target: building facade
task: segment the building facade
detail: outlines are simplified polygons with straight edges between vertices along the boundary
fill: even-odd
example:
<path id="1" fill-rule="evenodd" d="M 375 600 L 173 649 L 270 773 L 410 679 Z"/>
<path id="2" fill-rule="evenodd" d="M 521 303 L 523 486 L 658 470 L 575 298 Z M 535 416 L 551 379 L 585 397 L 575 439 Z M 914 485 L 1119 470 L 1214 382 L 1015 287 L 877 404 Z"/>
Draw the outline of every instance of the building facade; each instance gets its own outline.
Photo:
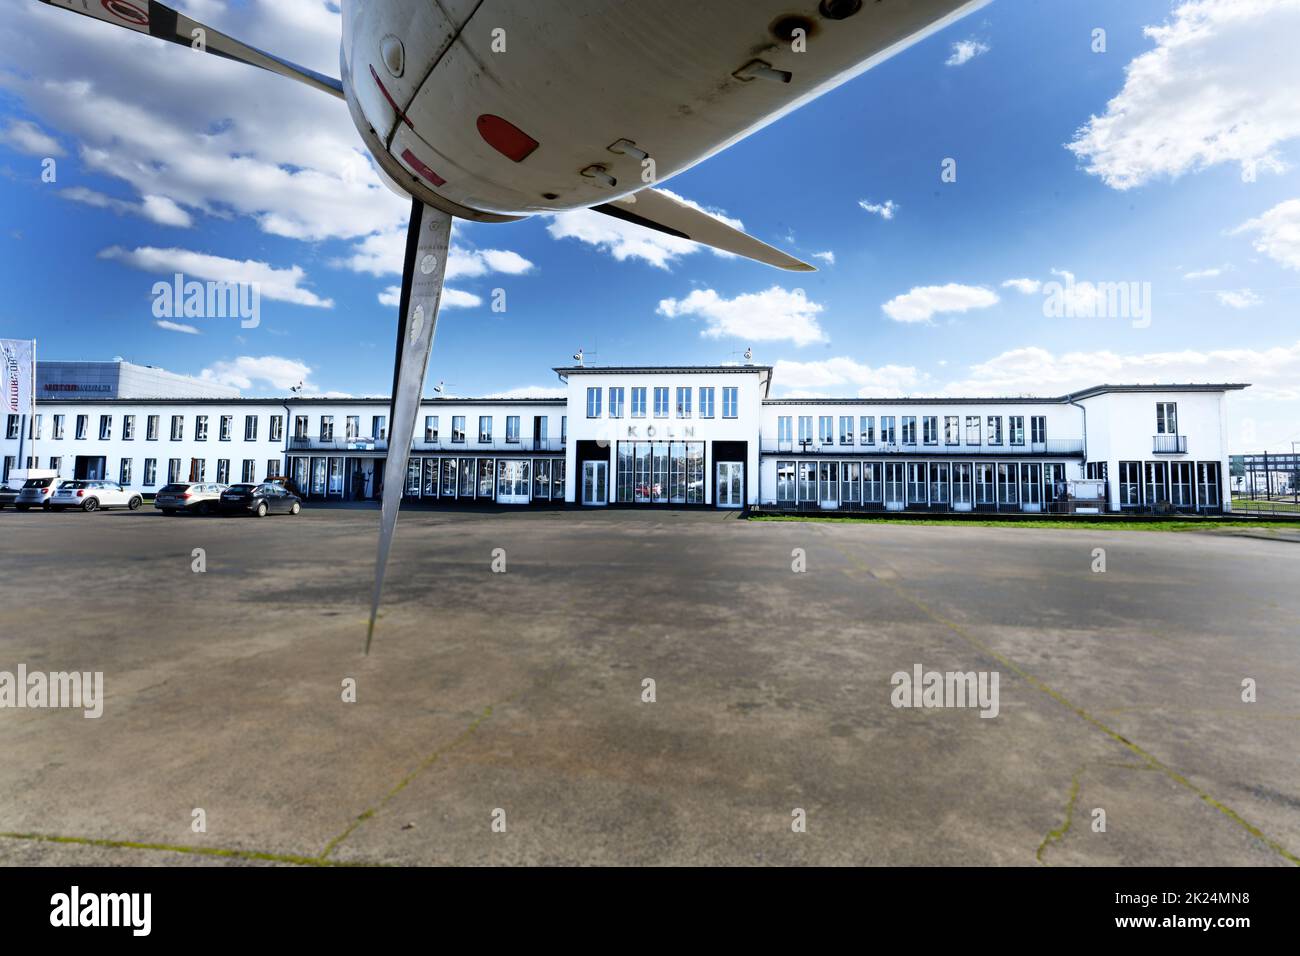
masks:
<path id="1" fill-rule="evenodd" d="M 534 399 L 428 399 L 423 404 L 403 485 L 407 498 L 426 501 L 648 507 L 660 506 L 855 511 L 915 510 L 1040 512 L 1120 510 L 1206 512 L 1229 511 L 1226 395 L 1244 384 L 1100 386 L 1056 398 L 770 398 L 770 366 L 556 367 L 563 395 Z M 389 407 L 386 399 L 179 397 L 51 398 L 42 394 L 33 421 L 10 415 L 3 434 L 4 478 L 19 467 L 48 468 L 67 478 L 109 478 L 147 494 L 174 480 L 239 482 L 286 476 L 311 499 L 375 499 L 383 488 Z"/>

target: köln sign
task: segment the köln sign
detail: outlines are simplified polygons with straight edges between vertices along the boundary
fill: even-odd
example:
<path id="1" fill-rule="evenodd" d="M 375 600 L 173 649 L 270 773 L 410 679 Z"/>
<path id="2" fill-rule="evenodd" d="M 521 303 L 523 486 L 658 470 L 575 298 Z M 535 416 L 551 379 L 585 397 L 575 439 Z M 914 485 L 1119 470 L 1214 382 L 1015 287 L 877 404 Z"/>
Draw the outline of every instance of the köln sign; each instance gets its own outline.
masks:
<path id="1" fill-rule="evenodd" d="M 627 438 L 634 439 L 643 437 L 649 439 L 683 439 L 695 437 L 695 430 L 693 426 L 688 426 L 677 429 L 667 425 L 661 431 L 652 425 L 645 426 L 642 435 L 640 426 L 630 424 L 627 428 Z"/>

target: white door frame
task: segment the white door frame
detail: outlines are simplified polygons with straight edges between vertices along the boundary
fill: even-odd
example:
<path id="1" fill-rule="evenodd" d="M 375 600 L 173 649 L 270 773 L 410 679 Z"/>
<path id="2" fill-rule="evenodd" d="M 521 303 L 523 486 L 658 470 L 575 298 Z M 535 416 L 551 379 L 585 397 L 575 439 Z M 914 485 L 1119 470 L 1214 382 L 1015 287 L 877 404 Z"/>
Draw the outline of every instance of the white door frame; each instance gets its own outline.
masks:
<path id="1" fill-rule="evenodd" d="M 745 488 L 744 471 L 744 462 L 732 461 L 716 461 L 715 466 L 715 479 L 714 490 L 715 508 L 739 509 L 744 507 Z M 730 493 L 732 477 L 735 472 L 739 472 L 740 480 L 740 500 L 733 501 Z M 724 478 L 724 469 L 726 474 Z"/>
<path id="2" fill-rule="evenodd" d="M 582 462 L 583 466 L 581 479 L 580 498 L 581 504 L 585 506 L 598 507 L 606 506 L 608 502 L 608 474 L 609 462 L 597 459 L 589 459 Z M 588 477 L 589 469 L 592 474 L 591 486 L 593 491 L 603 484 L 605 491 L 605 496 L 603 500 L 589 500 L 588 493 Z M 603 480 L 598 480 L 597 475 L 603 475 Z"/>

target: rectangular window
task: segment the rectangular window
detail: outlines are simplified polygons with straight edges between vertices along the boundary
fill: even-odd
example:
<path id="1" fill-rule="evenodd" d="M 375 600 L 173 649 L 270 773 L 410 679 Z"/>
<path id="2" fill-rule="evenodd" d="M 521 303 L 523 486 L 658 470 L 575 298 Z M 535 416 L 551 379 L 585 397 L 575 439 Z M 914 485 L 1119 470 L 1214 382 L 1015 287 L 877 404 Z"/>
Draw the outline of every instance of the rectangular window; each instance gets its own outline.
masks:
<path id="1" fill-rule="evenodd" d="M 875 416 L 860 416 L 859 423 L 860 435 L 859 440 L 862 445 L 875 445 Z"/>
<path id="2" fill-rule="evenodd" d="M 793 442 L 793 425 L 791 416 L 778 416 L 778 442 Z"/>
<path id="3" fill-rule="evenodd" d="M 938 445 L 938 420 L 936 416 L 925 416 L 923 420 L 923 440 L 926 445 Z"/>
<path id="4" fill-rule="evenodd" d="M 1165 462 L 1146 462 L 1144 468 L 1146 502 L 1153 505 L 1167 503 L 1169 499 L 1167 487 L 1167 470 Z"/>
<path id="5" fill-rule="evenodd" d="M 631 417 L 636 418 L 644 418 L 646 414 L 646 387 L 633 387 L 631 390 Z"/>
<path id="6" fill-rule="evenodd" d="M 3 471 L 0 475 L 0 480 L 8 482 L 10 474 L 14 469 L 16 465 L 16 456 L 5 456 L 3 462 Z"/>
<path id="7" fill-rule="evenodd" d="M 1002 445 L 1003 441 L 1003 420 L 1002 416 L 988 416 L 988 443 L 991 445 Z"/>
<path id="8" fill-rule="evenodd" d="M 62 440 L 64 437 L 64 428 L 65 416 L 61 414 L 57 414 L 53 416 L 53 431 L 52 438 L 56 440 Z"/>
<path id="9" fill-rule="evenodd" d="M 792 503 L 796 502 L 795 465 L 794 461 L 778 461 L 776 474 L 777 496 L 777 501 L 783 503 Z"/>
<path id="10" fill-rule="evenodd" d="M 799 440 L 801 445 L 810 444 L 813 438 L 812 423 L 812 416 L 799 416 Z"/>
<path id="11" fill-rule="evenodd" d="M 915 445 L 917 442 L 917 420 L 915 416 L 903 416 L 903 444 L 910 445 Z"/>
<path id="12" fill-rule="evenodd" d="M 479 416 L 479 422 L 478 426 L 480 443 L 490 443 L 492 440 L 492 416 L 489 415 Z M 490 496 L 490 489 L 485 495 Z"/>
<path id="13" fill-rule="evenodd" d="M 37 414 L 32 417 L 29 426 L 29 438 L 32 440 L 42 440 L 42 415 Z"/>
<path id="14" fill-rule="evenodd" d="M 278 474 L 280 469 L 280 463 L 278 459 L 268 459 L 267 464 L 267 468 L 264 477 L 269 478 Z"/>
<path id="15" fill-rule="evenodd" d="M 980 429 L 980 420 L 979 416 L 975 415 L 966 417 L 966 444 L 977 446 L 981 444 Z"/>
<path id="16" fill-rule="evenodd" d="M 169 484 L 179 482 L 182 470 L 182 459 L 177 458 L 169 459 L 168 470 L 168 476 L 167 481 Z"/>
<path id="17" fill-rule="evenodd" d="M 800 461 L 797 468 L 798 498 L 799 502 L 812 502 L 817 500 L 817 462 Z"/>
<path id="18" fill-rule="evenodd" d="M 132 459 L 128 458 L 123 458 L 120 463 L 119 478 L 119 482 L 124 488 L 132 484 Z"/>
<path id="19" fill-rule="evenodd" d="M 834 443 L 833 426 L 833 416 L 819 416 L 819 442 L 824 445 Z"/>
<path id="20" fill-rule="evenodd" d="M 217 483 L 228 484 L 230 475 L 230 459 L 218 459 L 216 478 Z"/>
<path id="21" fill-rule="evenodd" d="M 135 429 L 136 415 L 124 415 L 123 420 L 122 439 L 125 441 L 131 441 L 135 439 Z"/>
<path id="22" fill-rule="evenodd" d="M 715 391 L 714 387 L 699 387 L 699 413 L 701 418 L 714 418 L 714 407 Z"/>
<path id="23" fill-rule="evenodd" d="M 945 416 L 944 421 L 944 441 L 945 445 L 956 445 L 960 444 L 960 416 Z"/>
<path id="24" fill-rule="evenodd" d="M 244 441 L 256 441 L 258 436 L 258 417 L 255 415 L 245 415 Z"/>
<path id="25" fill-rule="evenodd" d="M 895 416 L 881 416 L 881 442 L 887 445 L 897 444 L 896 423 Z"/>
<path id="26" fill-rule="evenodd" d="M 208 416 L 207 415 L 196 416 L 195 441 L 206 441 L 208 436 Z"/>
<path id="27" fill-rule="evenodd" d="M 345 439 L 348 441 L 355 441 L 359 438 L 360 426 L 360 416 L 356 415 L 351 415 L 345 417 Z"/>
<path id="28" fill-rule="evenodd" d="M 738 415 L 738 387 L 723 387 L 723 418 L 736 418 Z"/>
<path id="29" fill-rule="evenodd" d="M 195 482 L 203 482 L 207 479 L 205 477 L 206 471 L 206 459 L 194 458 L 191 459 L 189 480 Z"/>
<path id="30" fill-rule="evenodd" d="M 334 417 L 322 415 L 320 421 L 320 430 L 319 437 L 321 442 L 332 441 L 334 436 Z"/>
<path id="31" fill-rule="evenodd" d="M 219 441 L 230 441 L 232 438 L 232 428 L 233 416 L 229 415 L 222 415 L 219 420 Z"/>
<path id="32" fill-rule="evenodd" d="M 155 487 L 157 474 L 157 459 L 153 458 L 147 458 L 144 460 L 143 487 Z"/>
<path id="33" fill-rule="evenodd" d="M 387 441 L 386 424 L 386 416 L 380 415 L 372 416 L 372 421 L 371 436 L 377 441 Z"/>
<path id="34" fill-rule="evenodd" d="M 853 416 L 840 416 L 839 421 L 839 443 L 842 445 L 852 445 L 854 441 L 853 430 Z"/>
<path id="35" fill-rule="evenodd" d="M 53 456 L 49 458 L 49 468 L 57 474 L 61 471 L 62 456 Z"/>
<path id="36" fill-rule="evenodd" d="M 624 401 L 625 389 L 622 387 L 609 387 L 609 418 L 622 418 L 624 413 Z"/>
<path id="37" fill-rule="evenodd" d="M 676 391 L 676 406 L 675 413 L 677 418 L 691 418 L 692 389 L 689 387 L 678 387 Z"/>
<path id="38" fill-rule="evenodd" d="M 1031 439 L 1034 444 L 1043 444 L 1047 441 L 1046 430 L 1046 416 L 1033 416 L 1031 419 L 1032 434 Z"/>
<path id="39" fill-rule="evenodd" d="M 294 420 L 294 436 L 295 440 L 306 440 L 308 437 L 308 416 L 304 415 L 297 415 Z"/>
<path id="40" fill-rule="evenodd" d="M 996 465 L 997 475 L 998 505 L 1017 504 L 1019 484 L 1016 463 L 999 463 Z"/>
<path id="41" fill-rule="evenodd" d="M 1141 505 L 1141 463 L 1136 461 L 1121 461 L 1119 465 L 1119 490 L 1120 506 L 1125 507 L 1135 507 Z"/>
<path id="42" fill-rule="evenodd" d="M 255 460 L 250 459 L 246 459 L 242 461 L 241 476 L 242 483 L 251 483 L 255 482 Z"/>
<path id="43" fill-rule="evenodd" d="M 1025 444 L 1024 423 L 1024 416 L 1011 416 L 1008 418 L 1009 436 L 1010 444 L 1014 446 L 1021 446 Z"/>
<path id="44" fill-rule="evenodd" d="M 506 441 L 509 443 L 518 443 L 520 440 L 520 416 L 507 416 L 506 421 Z"/>
<path id="45" fill-rule="evenodd" d="M 587 418 L 599 418 L 601 414 L 601 406 L 602 390 L 598 387 L 587 387 L 586 412 Z"/>
<path id="46" fill-rule="evenodd" d="M 436 416 L 425 416 L 424 423 L 424 441 L 427 443 L 436 443 L 438 439 L 439 423 L 439 418 Z"/>
<path id="47" fill-rule="evenodd" d="M 9 414 L 7 418 L 6 433 L 6 438 L 10 440 L 15 440 L 19 438 L 20 425 L 21 421 L 20 416 L 16 414 Z"/>
<path id="48" fill-rule="evenodd" d="M 1176 403 L 1168 402 L 1156 403 L 1156 434 L 1178 435 L 1177 414 Z"/>
<path id="49" fill-rule="evenodd" d="M 452 416 L 452 443 L 462 443 L 466 441 L 466 416 Z"/>
<path id="50" fill-rule="evenodd" d="M 85 440 L 87 436 L 88 420 L 88 415 L 80 414 L 76 416 L 75 440 Z"/>
<path id="51" fill-rule="evenodd" d="M 668 412 L 669 390 L 667 386 L 654 387 L 654 417 L 659 418 L 664 418 L 668 417 Z"/>
<path id="52" fill-rule="evenodd" d="M 1201 508 L 1218 509 L 1222 507 L 1222 501 L 1220 495 L 1221 470 L 1219 462 L 1198 462 L 1196 466 L 1198 503 Z"/>
<path id="53" fill-rule="evenodd" d="M 99 440 L 107 440 L 111 439 L 112 420 L 112 415 L 101 415 L 99 426 Z"/>
<path id="54" fill-rule="evenodd" d="M 281 441 L 283 433 L 283 416 L 279 415 L 272 415 L 270 421 L 270 429 L 269 440 L 275 442 Z"/>

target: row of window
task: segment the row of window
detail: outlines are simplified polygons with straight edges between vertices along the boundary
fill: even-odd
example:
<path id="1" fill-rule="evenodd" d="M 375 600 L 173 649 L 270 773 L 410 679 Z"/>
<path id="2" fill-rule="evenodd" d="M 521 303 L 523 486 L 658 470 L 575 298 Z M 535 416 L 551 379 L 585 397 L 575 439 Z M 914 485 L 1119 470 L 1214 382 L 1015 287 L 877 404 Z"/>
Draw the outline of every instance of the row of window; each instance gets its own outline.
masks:
<path id="1" fill-rule="evenodd" d="M 216 459 L 215 475 L 209 475 L 206 460 L 199 458 L 190 459 L 188 468 L 182 458 L 167 459 L 167 483 L 188 481 L 193 482 L 213 481 L 225 484 L 231 483 L 231 459 Z M 158 486 L 158 458 L 144 458 L 140 487 L 149 488 Z M 119 462 L 118 482 L 125 487 L 132 486 L 135 474 L 134 459 L 124 458 Z M 239 482 L 251 483 L 256 481 L 257 461 L 253 459 L 244 459 L 241 463 Z M 280 459 L 268 459 L 262 480 L 280 474 Z M 16 464 L 16 456 L 5 456 L 3 466 L 3 475 L 0 480 L 7 481 Z M 64 457 L 51 455 L 48 459 L 50 470 L 61 474 Z M 29 470 L 37 467 L 37 459 L 29 455 L 26 466 Z M 107 477 L 102 474 L 96 477 Z"/>
<path id="2" fill-rule="evenodd" d="M 1194 507 L 1217 507 L 1222 503 L 1220 497 L 1221 467 L 1218 462 L 1206 462 L 1120 461 L 1119 466 L 1119 503 L 1121 507 L 1134 507 L 1167 505 L 1177 508 Z"/>
<path id="3" fill-rule="evenodd" d="M 135 440 L 137 435 L 137 415 L 126 414 L 122 416 L 121 439 L 125 441 Z M 114 415 L 101 413 L 98 417 L 98 439 L 111 441 L 113 434 Z M 161 415 L 146 415 L 145 420 L 145 440 L 154 441 L 160 438 Z M 245 415 L 244 420 L 244 441 L 258 441 L 260 417 L 256 415 Z M 218 416 L 217 429 L 218 439 L 224 441 L 232 440 L 234 415 Z M 268 440 L 275 442 L 282 440 L 284 419 L 283 415 L 270 415 Z M 75 415 L 75 440 L 87 440 L 91 416 L 86 414 Z M 210 415 L 195 415 L 195 440 L 204 441 L 208 439 Z M 184 415 L 171 415 L 170 420 L 170 439 L 174 441 L 184 440 Z M 65 438 L 65 414 L 53 414 L 51 439 L 60 440 Z M 43 440 L 43 416 L 37 413 L 32 419 L 29 436 L 33 440 Z M 10 414 L 8 418 L 6 435 L 10 440 L 19 438 L 19 416 Z"/>
<path id="4" fill-rule="evenodd" d="M 940 416 L 902 416 L 900 434 L 897 415 L 881 416 L 879 436 L 876 431 L 876 416 L 857 416 L 858 431 L 854 431 L 855 417 L 851 415 L 838 416 L 838 433 L 834 415 L 818 416 L 817 444 L 836 444 L 847 446 L 857 444 L 869 446 L 879 443 L 885 445 L 938 445 L 940 437 Z M 987 434 L 981 429 L 984 421 L 980 415 L 967 415 L 965 419 L 965 444 L 976 446 L 984 444 L 1022 446 L 1026 443 L 1025 416 L 987 415 Z M 962 445 L 962 416 L 943 416 L 943 445 Z M 1031 416 L 1029 438 L 1032 444 L 1045 444 L 1047 440 L 1046 416 Z M 798 416 L 798 444 L 807 446 L 814 443 L 813 416 Z M 793 416 L 779 416 L 778 421 L 778 441 L 794 445 Z M 918 419 L 922 428 L 918 442 Z"/>
<path id="5" fill-rule="evenodd" d="M 687 386 L 675 388 L 675 410 L 673 416 L 679 419 L 693 418 L 692 399 L 698 396 L 698 418 L 711 419 L 715 417 L 715 386 L 702 386 L 697 389 Z M 608 395 L 608 418 L 624 418 L 624 405 L 627 389 L 621 386 L 612 386 L 605 389 L 596 386 L 587 388 L 587 418 L 602 418 L 602 401 L 606 391 Z M 670 418 L 670 390 L 669 386 L 655 386 L 653 392 L 653 418 Z M 630 418 L 647 418 L 647 400 L 649 388 L 643 386 L 631 388 Z M 738 414 L 738 387 L 722 387 L 722 418 L 736 418 Z"/>
<path id="6" fill-rule="evenodd" d="M 504 459 L 465 457 L 457 458 L 430 458 L 412 457 L 408 462 L 404 495 L 427 499 L 564 500 L 565 459 Z M 292 457 L 290 464 L 292 477 L 297 487 L 313 497 L 347 497 L 345 461 L 341 456 L 325 457 Z"/>
<path id="7" fill-rule="evenodd" d="M 824 508 L 858 504 L 902 507 L 910 505 L 941 506 L 1014 506 L 1035 507 L 1055 501 L 1066 493 L 1065 464 L 1056 463 L 1022 462 L 997 462 L 979 463 L 935 461 L 923 462 L 778 461 L 776 468 L 776 500 L 784 505 L 816 504 Z"/>
<path id="8" fill-rule="evenodd" d="M 426 415 L 424 419 L 424 443 L 437 443 L 440 439 L 440 415 Z M 548 416 L 533 416 L 532 438 L 539 446 L 548 440 L 549 422 Z M 506 416 L 505 442 L 518 444 L 521 440 L 521 415 Z M 466 443 L 466 415 L 451 416 L 451 427 L 450 440 L 455 443 Z M 493 428 L 494 416 L 484 415 L 478 417 L 478 442 L 489 443 L 493 440 Z M 560 435 L 561 444 L 567 443 L 567 416 L 561 416 Z M 326 437 L 322 423 L 322 440 Z M 332 438 L 332 422 L 330 426 Z"/>

